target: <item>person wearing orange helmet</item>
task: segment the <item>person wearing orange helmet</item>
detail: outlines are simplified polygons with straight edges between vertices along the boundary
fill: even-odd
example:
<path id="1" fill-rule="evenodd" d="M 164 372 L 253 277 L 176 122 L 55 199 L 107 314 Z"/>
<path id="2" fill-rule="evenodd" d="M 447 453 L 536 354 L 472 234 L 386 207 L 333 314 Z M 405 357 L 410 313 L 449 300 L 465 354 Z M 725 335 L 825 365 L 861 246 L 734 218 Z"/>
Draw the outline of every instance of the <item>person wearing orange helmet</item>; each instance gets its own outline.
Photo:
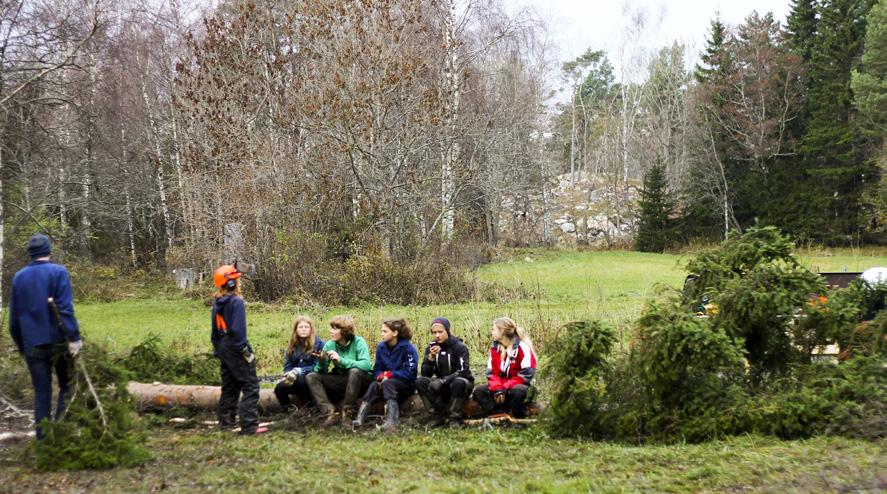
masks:
<path id="1" fill-rule="evenodd" d="M 258 412 L 259 386 L 256 370 L 256 358 L 247 339 L 245 305 L 240 292 L 240 280 L 243 273 L 238 270 L 235 261 L 235 265 L 223 265 L 216 269 L 213 275 L 213 281 L 216 289 L 211 315 L 211 340 L 215 356 L 219 358 L 222 386 L 217 412 L 220 427 L 232 429 L 239 411 L 241 435 L 253 435 L 268 430 L 258 427 Z"/>

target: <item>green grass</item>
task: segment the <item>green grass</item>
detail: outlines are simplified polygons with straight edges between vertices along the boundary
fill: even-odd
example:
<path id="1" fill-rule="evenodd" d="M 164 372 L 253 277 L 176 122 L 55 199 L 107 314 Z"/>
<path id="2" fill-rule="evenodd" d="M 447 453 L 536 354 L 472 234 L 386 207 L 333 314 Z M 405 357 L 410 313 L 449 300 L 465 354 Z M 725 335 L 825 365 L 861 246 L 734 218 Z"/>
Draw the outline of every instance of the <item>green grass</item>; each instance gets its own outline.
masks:
<path id="1" fill-rule="evenodd" d="M 836 438 L 822 438 L 790 442 L 758 437 L 743 437 L 697 445 L 657 446 L 640 447 L 570 440 L 551 440 L 532 430 L 407 432 L 391 438 L 376 434 L 277 432 L 254 438 L 241 438 L 218 432 L 179 431 L 158 428 L 149 443 L 155 457 L 146 467 L 95 472 L 37 473 L 19 463 L 16 457 L 0 458 L 0 488 L 18 492 L 78 491 L 117 492 L 214 492 L 225 491 L 252 492 L 554 492 L 798 492 L 879 491 L 887 480 L 877 465 L 884 461 L 884 444 Z"/>
<path id="2" fill-rule="evenodd" d="M 637 446 L 546 438 L 539 429 L 484 432 L 473 430 L 425 432 L 416 428 L 393 437 L 280 429 L 256 438 L 241 438 L 222 433 L 153 426 L 149 443 L 154 459 L 144 467 L 96 472 L 35 473 L 28 448 L 0 446 L 0 492 L 89 491 L 106 492 L 189 491 L 312 492 L 732 492 L 790 492 L 877 491 L 887 488 L 887 476 L 883 469 L 886 443 L 825 437 L 802 441 L 782 441 L 774 438 L 744 437 L 697 445 Z M 630 253 L 553 252 L 526 250 L 477 271 L 478 278 L 511 286 L 522 285 L 529 297 L 496 304 L 486 302 L 422 307 L 380 306 L 312 308 L 254 303 L 248 305 L 249 335 L 261 358 L 260 373 L 279 373 L 280 355 L 296 313 L 309 312 L 319 323 L 323 334 L 330 315 L 342 313 L 355 315 L 360 333 L 374 344 L 381 319 L 402 314 L 418 329 L 417 343 L 425 342 L 428 322 L 440 314 L 452 319 L 455 333 L 464 336 L 475 351 L 486 346 L 491 318 L 507 314 L 526 326 L 541 343 L 566 321 L 588 318 L 604 319 L 625 332 L 659 285 L 681 286 L 687 256 Z M 174 352 L 208 352 L 209 310 L 205 302 L 156 298 L 76 305 L 85 338 L 121 353 L 142 341 L 150 331 L 158 335 Z M 887 251 L 867 252 L 803 252 L 802 262 L 823 270 L 859 270 L 876 265 L 887 265 Z"/>
<path id="3" fill-rule="evenodd" d="M 535 342 L 541 346 L 560 326 L 569 321 L 593 318 L 613 323 L 625 335 L 647 300 L 655 295 L 657 285 L 680 287 L 686 274 L 683 268 L 690 256 L 646 254 L 631 252 L 566 252 L 525 250 L 518 252 L 507 260 L 484 266 L 477 273 L 477 279 L 513 287 L 522 286 L 528 297 L 500 303 L 480 302 L 424 306 L 375 306 L 316 308 L 248 303 L 249 337 L 260 359 L 260 373 L 273 373 L 279 370 L 282 350 L 290 334 L 292 321 L 298 314 L 307 313 L 315 319 L 322 337 L 326 338 L 326 322 L 335 314 L 349 314 L 355 317 L 359 333 L 372 345 L 378 339 L 379 325 L 384 318 L 404 316 L 417 330 L 416 342 L 421 346 L 427 337 L 426 329 L 433 317 L 444 316 L 452 320 L 454 333 L 462 337 L 474 351 L 485 349 L 489 339 L 489 326 L 493 318 L 506 314 L 528 329 Z M 76 309 L 83 333 L 88 340 L 104 344 L 113 352 L 124 352 L 141 341 L 150 333 L 157 334 L 163 342 L 181 352 L 198 353 L 209 351 L 209 293 L 205 301 L 161 298 L 131 299 L 110 303 L 78 303 Z M 887 251 L 867 255 L 848 251 L 810 252 L 799 256 L 804 266 L 819 266 L 822 271 L 847 269 L 853 271 L 877 265 L 887 265 Z"/>

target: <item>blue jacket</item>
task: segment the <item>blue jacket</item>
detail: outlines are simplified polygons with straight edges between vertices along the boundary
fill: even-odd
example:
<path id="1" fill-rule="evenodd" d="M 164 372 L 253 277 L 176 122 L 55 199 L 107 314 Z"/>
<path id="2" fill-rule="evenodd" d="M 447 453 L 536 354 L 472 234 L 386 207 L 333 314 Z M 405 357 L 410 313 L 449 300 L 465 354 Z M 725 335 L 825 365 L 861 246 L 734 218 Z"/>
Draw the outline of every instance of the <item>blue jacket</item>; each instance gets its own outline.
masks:
<path id="1" fill-rule="evenodd" d="M 9 320 L 10 332 L 18 350 L 22 352 L 34 346 L 80 340 L 79 327 L 74 314 L 72 291 L 68 273 L 65 267 L 48 261 L 33 261 L 17 272 L 13 278 L 9 310 Z M 58 323 L 48 304 L 48 297 L 54 298 L 62 319 L 63 331 L 59 330 Z"/>
<path id="2" fill-rule="evenodd" d="M 242 352 L 248 345 L 246 330 L 246 314 L 244 301 L 241 297 L 233 295 L 225 295 L 216 299 L 213 305 L 211 313 L 211 341 L 215 349 L 226 338 L 231 338 L 234 349 Z M 216 314 L 221 314 L 227 326 L 227 335 L 224 335 L 217 326 L 216 321 Z"/>
<path id="3" fill-rule="evenodd" d="M 373 376 L 375 378 L 384 371 L 392 371 L 392 377 L 397 378 L 410 383 L 415 383 L 417 379 L 417 373 L 419 360 L 416 348 L 407 340 L 399 340 L 393 348 L 389 348 L 385 342 L 380 342 L 376 348 Z"/>
<path id="4" fill-rule="evenodd" d="M 303 353 L 297 348 L 295 348 L 292 355 L 285 355 L 284 362 L 284 368 L 283 372 L 285 373 L 297 367 L 301 369 L 301 375 L 306 375 L 313 371 L 317 361 L 317 358 L 309 353 Z M 315 339 L 314 352 L 318 352 L 322 351 L 325 342 L 318 337 Z"/>

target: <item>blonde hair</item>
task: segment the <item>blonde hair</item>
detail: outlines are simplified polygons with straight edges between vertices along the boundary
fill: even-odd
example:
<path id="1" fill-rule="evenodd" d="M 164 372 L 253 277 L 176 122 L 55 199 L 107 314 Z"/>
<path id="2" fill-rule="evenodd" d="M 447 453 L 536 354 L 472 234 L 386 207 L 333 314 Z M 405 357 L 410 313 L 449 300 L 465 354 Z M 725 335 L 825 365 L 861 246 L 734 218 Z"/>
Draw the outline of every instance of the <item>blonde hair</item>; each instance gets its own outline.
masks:
<path id="1" fill-rule="evenodd" d="M 503 335 L 513 340 L 517 336 L 522 342 L 527 344 L 534 353 L 533 344 L 526 330 L 522 327 L 518 327 L 512 319 L 507 317 L 499 317 L 493 321 L 493 325 L 501 331 Z"/>
<path id="2" fill-rule="evenodd" d="M 291 357 L 294 353 L 295 349 L 299 348 L 302 353 L 313 351 L 317 336 L 315 326 L 312 319 L 305 315 L 298 316 L 293 324 L 291 337 L 288 344 L 287 355 Z M 297 326 L 303 322 L 309 323 L 310 331 L 308 337 L 304 338 L 299 337 L 297 333 Z"/>

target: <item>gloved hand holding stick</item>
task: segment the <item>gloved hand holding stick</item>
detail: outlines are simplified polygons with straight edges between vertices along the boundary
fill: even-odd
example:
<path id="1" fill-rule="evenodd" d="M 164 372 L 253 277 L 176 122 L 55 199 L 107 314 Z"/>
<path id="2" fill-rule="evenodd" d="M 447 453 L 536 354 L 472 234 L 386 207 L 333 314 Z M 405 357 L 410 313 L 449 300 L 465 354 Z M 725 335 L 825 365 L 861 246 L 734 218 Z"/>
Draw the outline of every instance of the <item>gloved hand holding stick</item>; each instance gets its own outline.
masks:
<path id="1" fill-rule="evenodd" d="M 77 358 L 79 354 L 80 347 L 82 346 L 82 342 L 69 342 L 69 350 L 73 359 L 79 363 L 81 371 L 86 381 L 89 390 L 95 400 L 103 426 L 107 431 L 108 427 L 107 419 L 100 400 L 96 391 L 92 383 L 82 359 Z M 60 313 L 53 297 L 48 297 L 48 303 L 56 319 L 60 332 L 64 334 L 64 329 Z M 79 343 L 81 344 L 72 346 L 72 343 Z"/>

